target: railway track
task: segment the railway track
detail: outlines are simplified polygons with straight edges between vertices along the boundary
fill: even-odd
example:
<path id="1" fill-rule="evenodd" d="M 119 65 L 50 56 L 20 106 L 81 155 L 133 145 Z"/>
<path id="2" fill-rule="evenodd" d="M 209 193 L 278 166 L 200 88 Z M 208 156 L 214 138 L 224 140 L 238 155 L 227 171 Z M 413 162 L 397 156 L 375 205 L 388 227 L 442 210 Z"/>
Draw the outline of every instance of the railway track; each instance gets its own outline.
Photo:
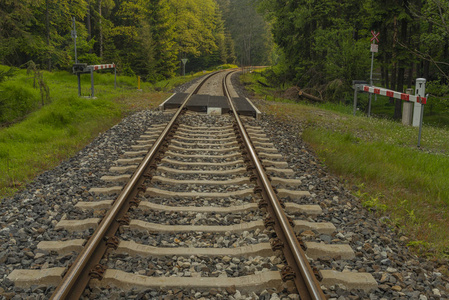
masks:
<path id="1" fill-rule="evenodd" d="M 60 254 L 80 252 L 70 268 L 58 267 L 41 270 L 14 270 L 9 277 L 17 286 L 31 286 L 39 284 L 57 285 L 51 299 L 101 298 L 108 294 L 129 299 L 138 295 L 150 298 L 216 298 L 243 297 L 269 299 L 275 295 L 292 299 L 325 299 L 321 286 L 344 285 L 351 289 L 373 290 L 378 284 L 370 274 L 329 270 L 313 270 L 314 261 L 327 260 L 354 259 L 354 251 L 346 244 L 327 244 L 301 240 L 297 235 L 310 233 L 333 235 L 336 227 L 330 223 L 313 221 L 321 212 L 320 205 L 298 204 L 310 192 L 298 190 L 301 184 L 260 126 L 250 118 L 240 118 L 237 114 L 209 115 L 184 110 L 184 105 L 175 112 L 166 112 L 172 119 L 166 123 L 152 125 L 123 156 L 103 179 L 105 185 L 91 190 L 92 200 L 77 202 L 78 210 L 89 213 L 89 218 L 78 219 L 78 215 L 69 215 L 56 225 L 56 230 L 67 231 L 67 240 L 42 242 L 37 246 L 43 251 Z M 216 91 L 219 86 L 224 95 L 229 96 L 225 72 L 212 75 L 204 80 Z M 211 90 L 200 84 L 191 94 L 207 93 Z M 236 111 L 230 98 L 231 111 Z M 96 230 L 88 240 L 84 237 Z"/>

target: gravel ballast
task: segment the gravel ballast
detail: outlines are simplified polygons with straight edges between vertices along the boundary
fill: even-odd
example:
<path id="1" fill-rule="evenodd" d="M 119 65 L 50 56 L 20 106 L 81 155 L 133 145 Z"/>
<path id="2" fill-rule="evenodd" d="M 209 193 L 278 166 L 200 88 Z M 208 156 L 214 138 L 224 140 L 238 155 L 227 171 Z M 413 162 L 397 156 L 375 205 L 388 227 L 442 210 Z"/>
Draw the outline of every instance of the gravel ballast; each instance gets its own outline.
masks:
<path id="1" fill-rule="evenodd" d="M 327 243 L 349 243 L 356 253 L 356 258 L 352 260 L 317 260 L 310 262 L 319 269 L 335 269 L 341 271 L 370 272 L 378 282 L 379 288 L 369 293 L 358 291 L 348 291 L 342 286 L 335 286 L 324 291 L 333 299 L 448 299 L 449 279 L 443 275 L 444 266 L 411 253 L 406 246 L 407 238 L 397 234 L 373 213 L 366 210 L 344 185 L 327 171 L 298 136 L 302 129 L 302 124 L 283 123 L 265 115 L 261 121 L 251 121 L 250 125 L 263 127 L 267 135 L 295 172 L 295 177 L 302 180 L 301 189 L 311 192 L 311 197 L 304 197 L 298 202 L 302 204 L 320 204 L 324 213 L 315 220 L 332 222 L 338 229 L 333 235 L 323 235 L 313 232 L 302 232 L 304 240 L 323 241 Z M 2 226 L 0 230 L 0 275 L 2 279 L 0 286 L 0 296 L 4 299 L 33 299 L 48 298 L 53 289 L 39 286 L 24 289 L 16 288 L 6 277 L 13 269 L 37 269 L 56 266 L 67 266 L 76 258 L 74 254 L 58 255 L 51 253 L 42 253 L 36 248 L 39 241 L 64 240 L 70 238 L 86 238 L 92 230 L 70 235 L 66 230 L 54 230 L 55 225 L 63 218 L 80 218 L 91 216 L 92 212 L 83 212 L 73 206 L 78 202 L 112 198 L 89 193 L 90 188 L 106 186 L 100 178 L 105 175 L 110 175 L 109 169 L 124 152 L 130 150 L 130 145 L 153 124 L 166 123 L 172 116 L 160 112 L 144 111 L 125 118 L 120 123 L 98 137 L 75 156 L 54 169 L 40 175 L 22 191 L 13 197 L 2 200 L 0 218 Z M 202 298 L 209 299 L 295 299 L 295 295 L 281 294 L 266 290 L 261 293 L 244 295 L 235 290 L 205 291 L 182 290 L 131 292 L 93 289 L 86 294 L 86 298 L 137 299 L 174 299 Z M 216 244 L 222 247 L 268 242 L 269 232 L 259 231 L 221 237 L 217 234 L 182 234 L 177 242 L 172 235 L 141 235 L 137 241 L 144 244 L 166 247 L 212 247 Z M 177 200 L 160 198 L 156 203 L 179 205 Z M 125 240 L 132 234 L 128 230 L 122 230 L 119 236 Z M 185 216 L 187 223 L 197 216 Z M 228 205 L 235 204 L 233 200 L 225 199 Z M 185 199 L 183 205 L 189 205 L 191 200 Z M 236 86 L 237 91 L 242 95 L 241 87 Z M 232 76 L 235 86 L 237 76 Z M 218 199 L 210 199 L 212 204 Z"/>

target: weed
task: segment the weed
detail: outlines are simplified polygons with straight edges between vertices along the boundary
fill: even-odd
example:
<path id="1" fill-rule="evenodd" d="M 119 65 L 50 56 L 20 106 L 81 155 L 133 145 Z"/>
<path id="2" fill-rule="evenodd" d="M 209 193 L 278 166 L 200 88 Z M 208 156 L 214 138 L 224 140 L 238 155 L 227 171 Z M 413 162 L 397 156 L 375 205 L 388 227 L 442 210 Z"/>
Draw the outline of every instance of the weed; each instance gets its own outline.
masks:
<path id="1" fill-rule="evenodd" d="M 387 206 L 384 204 L 380 202 L 379 197 L 373 197 L 365 196 L 369 198 L 361 203 L 366 208 L 371 211 L 375 211 L 384 212 L 387 210 Z"/>
<path id="2" fill-rule="evenodd" d="M 427 256 L 431 255 L 431 252 L 433 252 L 432 245 L 432 244 L 426 241 L 422 240 L 415 240 L 407 243 L 407 246 L 414 249 L 417 252 L 423 255 L 427 255 Z"/>

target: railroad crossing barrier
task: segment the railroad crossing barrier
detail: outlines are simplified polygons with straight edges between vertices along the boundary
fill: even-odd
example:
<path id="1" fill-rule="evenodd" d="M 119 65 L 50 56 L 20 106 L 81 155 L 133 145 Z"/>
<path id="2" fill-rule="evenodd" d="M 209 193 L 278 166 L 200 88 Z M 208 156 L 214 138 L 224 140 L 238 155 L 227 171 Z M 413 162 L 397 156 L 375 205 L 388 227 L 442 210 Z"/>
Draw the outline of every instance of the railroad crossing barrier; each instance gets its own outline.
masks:
<path id="1" fill-rule="evenodd" d="M 93 72 L 96 71 L 106 69 L 114 69 L 114 87 L 116 90 L 117 84 L 117 82 L 116 77 L 117 79 L 116 70 L 116 66 L 113 62 L 113 64 L 93 65 L 88 65 L 84 63 L 77 63 L 73 65 L 73 73 L 77 75 L 78 81 L 78 95 L 81 96 L 81 82 L 80 78 L 81 74 L 91 73 L 91 98 L 94 98 L 94 79 Z"/>
<path id="2" fill-rule="evenodd" d="M 426 79 L 422 78 L 418 78 L 416 81 L 416 88 L 415 95 L 412 95 L 405 93 L 398 92 L 378 87 L 366 85 L 360 83 L 354 82 L 353 85 L 355 91 L 354 94 L 354 109 L 353 114 L 355 115 L 357 107 L 357 94 L 359 90 L 365 92 L 372 94 L 380 95 L 414 103 L 413 120 L 413 127 L 419 127 L 418 147 L 420 147 L 422 129 L 423 119 L 424 106 L 427 102 L 427 97 L 425 94 Z"/>

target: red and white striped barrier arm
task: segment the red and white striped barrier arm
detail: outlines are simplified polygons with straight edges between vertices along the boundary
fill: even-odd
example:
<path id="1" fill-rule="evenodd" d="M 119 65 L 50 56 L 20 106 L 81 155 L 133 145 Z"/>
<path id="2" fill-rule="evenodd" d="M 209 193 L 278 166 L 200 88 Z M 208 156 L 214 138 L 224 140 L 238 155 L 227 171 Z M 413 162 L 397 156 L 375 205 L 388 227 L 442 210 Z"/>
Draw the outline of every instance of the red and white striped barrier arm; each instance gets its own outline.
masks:
<path id="1" fill-rule="evenodd" d="M 115 68 L 115 64 L 105 64 L 101 65 L 93 65 L 89 67 L 91 67 L 95 70 L 94 71 L 105 69 L 108 69 Z"/>
<path id="2" fill-rule="evenodd" d="M 411 95 L 394 91 L 382 88 L 376 87 L 367 86 L 363 86 L 363 91 L 371 93 L 394 98 L 403 100 L 404 101 L 409 101 L 418 103 L 422 104 L 426 104 L 427 102 L 427 98 L 414 95 Z"/>

